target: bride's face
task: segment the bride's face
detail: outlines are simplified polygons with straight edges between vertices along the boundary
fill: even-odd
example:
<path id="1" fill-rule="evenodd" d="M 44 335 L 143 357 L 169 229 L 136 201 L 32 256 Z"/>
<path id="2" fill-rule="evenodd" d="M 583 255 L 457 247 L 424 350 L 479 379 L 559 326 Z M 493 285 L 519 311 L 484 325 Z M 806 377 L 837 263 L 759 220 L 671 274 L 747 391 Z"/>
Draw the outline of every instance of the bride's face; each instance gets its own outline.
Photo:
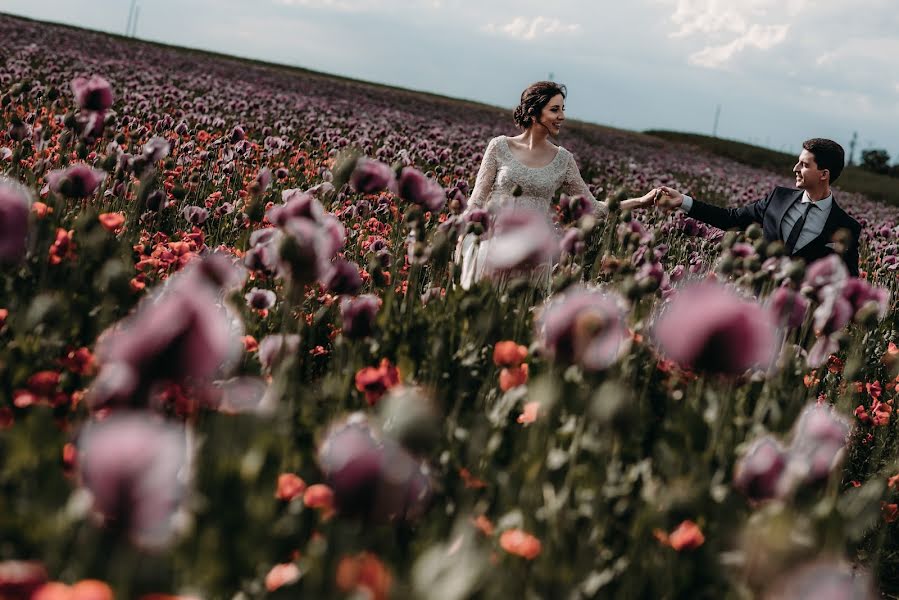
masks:
<path id="1" fill-rule="evenodd" d="M 539 122 L 543 124 L 554 137 L 559 134 L 562 122 L 565 120 L 564 111 L 564 103 L 565 99 L 562 94 L 556 94 L 547 104 L 542 110 L 540 115 Z"/>

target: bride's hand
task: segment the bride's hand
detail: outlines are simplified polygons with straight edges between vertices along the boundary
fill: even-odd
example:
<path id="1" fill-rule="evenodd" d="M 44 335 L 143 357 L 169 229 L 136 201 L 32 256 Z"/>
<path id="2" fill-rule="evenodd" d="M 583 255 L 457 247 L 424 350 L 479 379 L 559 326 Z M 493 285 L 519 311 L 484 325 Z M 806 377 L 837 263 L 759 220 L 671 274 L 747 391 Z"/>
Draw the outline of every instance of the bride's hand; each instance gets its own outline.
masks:
<path id="1" fill-rule="evenodd" d="M 653 206 L 661 190 L 657 188 L 653 188 L 648 192 L 644 195 L 639 198 L 640 204 L 639 206 L 642 208 L 647 208 Z"/>

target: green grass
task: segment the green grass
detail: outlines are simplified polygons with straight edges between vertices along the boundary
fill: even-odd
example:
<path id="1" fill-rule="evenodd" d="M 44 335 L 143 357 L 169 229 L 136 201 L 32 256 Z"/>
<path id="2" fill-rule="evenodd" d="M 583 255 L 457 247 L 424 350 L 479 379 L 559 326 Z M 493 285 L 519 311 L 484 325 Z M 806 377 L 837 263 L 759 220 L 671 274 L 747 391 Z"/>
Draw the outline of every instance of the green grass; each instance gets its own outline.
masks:
<path id="1" fill-rule="evenodd" d="M 787 174 L 796 161 L 796 156 L 736 141 L 697 134 L 656 130 L 650 130 L 643 133 L 668 141 L 687 144 L 698 147 L 704 151 L 730 159 L 740 163 L 781 174 Z M 873 200 L 899 206 L 899 179 L 877 174 L 855 167 L 850 166 L 845 168 L 839 179 L 837 187 L 843 191 L 863 194 Z"/>

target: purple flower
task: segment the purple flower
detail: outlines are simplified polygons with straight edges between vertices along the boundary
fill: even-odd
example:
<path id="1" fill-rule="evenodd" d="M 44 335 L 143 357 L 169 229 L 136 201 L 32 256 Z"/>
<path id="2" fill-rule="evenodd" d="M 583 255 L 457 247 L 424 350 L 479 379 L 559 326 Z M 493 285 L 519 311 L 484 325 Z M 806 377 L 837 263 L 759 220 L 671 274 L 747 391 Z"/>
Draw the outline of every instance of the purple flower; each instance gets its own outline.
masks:
<path id="1" fill-rule="evenodd" d="M 444 191 L 438 183 L 428 178 L 420 171 L 412 167 L 404 167 L 401 172 L 397 185 L 398 195 L 406 200 L 419 205 L 431 211 L 439 211 L 444 205 L 446 201 L 446 196 Z"/>
<path id="2" fill-rule="evenodd" d="M 245 139 L 246 135 L 244 129 L 240 126 L 235 126 L 231 134 L 231 142 L 239 142 Z"/>
<path id="3" fill-rule="evenodd" d="M 536 322 L 537 336 L 546 350 L 557 360 L 569 363 L 577 363 L 587 370 L 597 371 L 609 368 L 627 349 L 629 340 L 624 322 L 624 314 L 621 298 L 598 291 L 576 288 L 560 296 L 556 296 L 542 309 Z"/>
<path id="4" fill-rule="evenodd" d="M 155 383 L 169 382 L 207 381 L 240 354 L 240 332 L 234 328 L 231 316 L 219 301 L 217 290 L 198 269 L 190 269 L 171 278 L 157 297 L 149 297 L 140 304 L 136 314 L 101 335 L 96 353 L 101 369 L 89 390 L 88 401 L 93 408 L 114 404 L 144 405 Z"/>
<path id="5" fill-rule="evenodd" d="M 264 310 L 273 306 L 276 301 L 276 294 L 270 290 L 253 287 L 245 296 L 244 295 L 247 305 L 254 310 Z"/>
<path id="6" fill-rule="evenodd" d="M 342 331 L 343 335 L 351 339 L 359 339 L 370 336 L 373 332 L 375 320 L 381 305 L 380 299 L 373 295 L 367 294 L 354 298 L 346 298 L 340 303 L 340 308 L 343 326 Z"/>
<path id="7" fill-rule="evenodd" d="M 851 428 L 848 420 L 834 411 L 832 407 L 810 403 L 803 411 L 794 426 L 793 438 L 788 450 L 790 458 L 790 470 L 799 480 L 809 483 L 819 482 L 827 479 L 832 471 L 839 465 L 845 454 L 845 449 Z"/>
<path id="8" fill-rule="evenodd" d="M 303 217 L 319 223 L 324 215 L 324 209 L 319 201 L 312 195 L 297 189 L 291 189 L 282 191 L 283 204 L 272 208 L 267 212 L 266 216 L 273 225 L 284 226 L 290 218 Z"/>
<path id="9" fill-rule="evenodd" d="M 330 268 L 323 278 L 322 283 L 328 291 L 337 294 L 345 294 L 352 295 L 358 292 L 362 285 L 362 280 L 357 264 L 342 259 L 338 259 L 331 264 Z"/>
<path id="10" fill-rule="evenodd" d="M 583 253 L 585 249 L 584 237 L 582 232 L 577 228 L 572 227 L 572 228 L 567 229 L 563 235 L 560 246 L 562 251 L 570 255 L 579 255 Z"/>
<path id="11" fill-rule="evenodd" d="M 328 262 L 333 255 L 331 241 L 318 223 L 306 218 L 290 218 L 283 228 L 284 235 L 279 249 L 280 263 L 279 269 L 284 274 L 288 275 L 299 283 L 310 283 L 320 278 L 329 268 Z"/>
<path id="12" fill-rule="evenodd" d="M 787 287 L 780 287 L 774 291 L 771 297 L 770 304 L 770 308 L 773 318 L 780 326 L 790 328 L 797 328 L 801 326 L 805 319 L 810 303 L 805 297 L 793 290 Z"/>
<path id="13" fill-rule="evenodd" d="M 92 168 L 80 162 L 65 169 L 51 171 L 47 176 L 47 180 L 50 189 L 55 193 L 76 199 L 85 198 L 93 194 L 106 175 L 104 171 Z"/>
<path id="14" fill-rule="evenodd" d="M 495 220 L 486 260 L 487 268 L 494 273 L 502 273 L 528 270 L 540 267 L 548 268 L 559 253 L 558 241 L 552 228 L 545 215 L 538 211 L 526 209 L 510 208 L 500 212 Z"/>
<path id="15" fill-rule="evenodd" d="M 389 438 L 382 438 L 361 413 L 356 413 L 330 428 L 324 437 L 318 451 L 318 462 L 328 484 L 334 492 L 335 506 L 341 516 L 380 522 L 413 519 L 423 514 L 431 494 L 431 480 L 426 466 L 416 460 L 396 442 Z"/>
<path id="16" fill-rule="evenodd" d="M 94 75 L 88 79 L 81 77 L 76 78 L 72 81 L 71 85 L 76 101 L 80 108 L 91 111 L 104 111 L 110 108 L 113 102 L 113 94 L 110 83 L 104 78 L 100 76 Z"/>
<path id="17" fill-rule="evenodd" d="M 31 202 L 28 190 L 10 179 L 0 178 L 0 263 L 17 263 L 26 255 L 29 219 L 29 213 Z"/>
<path id="18" fill-rule="evenodd" d="M 782 496 L 785 491 L 783 484 L 783 476 L 787 461 L 787 454 L 779 442 L 770 436 L 766 435 L 756 440 L 736 464 L 734 479 L 735 488 L 752 500 L 763 500 Z"/>
<path id="19" fill-rule="evenodd" d="M 583 216 L 587 214 L 592 214 L 594 210 L 594 206 L 592 202 L 583 195 L 569 196 L 563 194 L 560 198 L 560 207 L 568 222 L 575 222 Z"/>
<path id="20" fill-rule="evenodd" d="M 209 211 L 203 207 L 197 206 L 187 206 L 182 210 L 182 214 L 187 221 L 192 224 L 197 225 L 203 224 L 208 219 Z"/>
<path id="21" fill-rule="evenodd" d="M 283 234 L 277 229 L 272 227 L 257 230 L 252 233 L 249 240 L 250 248 L 244 256 L 243 264 L 250 270 L 273 273 L 277 270 L 279 262 L 278 248 Z"/>
<path id="22" fill-rule="evenodd" d="M 152 138 L 144 145 L 143 152 L 143 157 L 151 164 L 163 159 L 169 155 L 171 146 L 168 141 L 164 138 L 156 136 Z"/>
<path id="23" fill-rule="evenodd" d="M 854 313 L 859 311 L 862 307 L 869 303 L 874 303 L 877 308 L 877 315 L 882 319 L 886 314 L 889 307 L 890 297 L 890 293 L 887 289 L 873 286 L 865 280 L 858 278 L 850 278 L 845 284 L 841 292 L 842 295 L 852 306 Z"/>
<path id="24" fill-rule="evenodd" d="M 394 171 L 387 165 L 379 161 L 363 157 L 357 160 L 349 180 L 350 185 L 358 192 L 363 193 L 376 193 L 394 187 L 396 183 Z"/>
<path id="25" fill-rule="evenodd" d="M 738 375 L 753 367 L 766 367 L 773 361 L 775 349 L 774 323 L 769 313 L 756 303 L 741 298 L 720 285 L 700 282 L 676 292 L 667 309 L 657 316 L 653 334 L 660 351 L 669 358 L 682 366 L 712 373 Z"/>
<path id="26" fill-rule="evenodd" d="M 299 347 L 300 339 L 299 335 L 293 334 L 285 335 L 277 334 L 273 334 L 262 339 L 259 345 L 258 354 L 259 361 L 265 370 L 270 372 L 277 368 L 284 359 L 298 351 Z"/>
<path id="27" fill-rule="evenodd" d="M 79 450 L 78 465 L 82 485 L 91 493 L 94 508 L 102 518 L 105 526 L 125 532 L 136 545 L 151 549 L 160 549 L 172 541 L 175 533 L 174 517 L 185 495 L 184 473 L 189 451 L 183 429 L 141 413 L 112 414 L 100 422 L 90 422 L 83 429 L 78 439 Z"/>
<path id="28" fill-rule="evenodd" d="M 849 277 L 847 268 L 841 258 L 835 254 L 831 254 L 826 257 L 813 262 L 806 270 L 803 282 L 803 286 L 809 286 L 816 294 L 825 287 L 832 286 L 841 287 Z"/>

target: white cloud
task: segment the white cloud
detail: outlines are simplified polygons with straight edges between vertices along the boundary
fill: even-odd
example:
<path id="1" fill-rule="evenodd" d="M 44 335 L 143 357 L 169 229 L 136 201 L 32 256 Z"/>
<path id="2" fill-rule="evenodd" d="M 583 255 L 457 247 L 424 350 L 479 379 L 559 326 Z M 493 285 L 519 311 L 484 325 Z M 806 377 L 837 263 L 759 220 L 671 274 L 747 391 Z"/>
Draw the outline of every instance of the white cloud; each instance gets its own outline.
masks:
<path id="1" fill-rule="evenodd" d="M 565 24 L 558 19 L 539 16 L 531 18 L 518 16 L 508 23 L 501 25 L 490 23 L 483 29 L 489 33 L 500 34 L 509 37 L 522 40 L 533 40 L 537 38 L 555 35 L 571 35 L 579 33 L 581 28 L 580 24 Z"/>
<path id="2" fill-rule="evenodd" d="M 669 19 L 677 28 L 668 37 L 676 39 L 698 39 L 704 44 L 703 48 L 690 54 L 688 60 L 691 64 L 708 68 L 721 68 L 738 54 L 747 49 L 766 50 L 783 43 L 791 25 L 783 23 L 786 19 L 795 17 L 806 7 L 808 0 L 665 0 L 657 1 L 675 7 Z"/>
<path id="3" fill-rule="evenodd" d="M 710 68 L 718 68 L 725 64 L 736 54 L 747 48 L 754 48 L 762 50 L 767 50 L 785 41 L 790 25 L 777 25 L 765 26 L 753 25 L 739 37 L 725 44 L 716 46 L 708 46 L 702 50 L 693 54 L 689 58 L 690 63 L 699 66 Z"/>

